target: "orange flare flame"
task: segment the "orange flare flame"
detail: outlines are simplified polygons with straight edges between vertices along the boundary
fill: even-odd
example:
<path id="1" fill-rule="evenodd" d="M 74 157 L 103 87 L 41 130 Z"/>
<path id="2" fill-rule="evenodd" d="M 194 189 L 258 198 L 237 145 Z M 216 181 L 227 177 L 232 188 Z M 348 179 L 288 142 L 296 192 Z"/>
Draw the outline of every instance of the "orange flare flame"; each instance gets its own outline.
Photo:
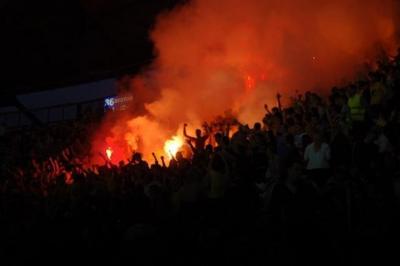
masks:
<path id="1" fill-rule="evenodd" d="M 182 138 L 178 136 L 175 136 L 171 139 L 166 141 L 164 147 L 164 151 L 167 155 L 169 159 L 172 159 L 181 148 L 182 147 L 184 143 Z"/>
<path id="2" fill-rule="evenodd" d="M 111 157 L 113 153 L 113 149 L 112 151 L 111 147 L 108 147 L 106 150 L 106 155 L 109 160 L 111 160 Z"/>

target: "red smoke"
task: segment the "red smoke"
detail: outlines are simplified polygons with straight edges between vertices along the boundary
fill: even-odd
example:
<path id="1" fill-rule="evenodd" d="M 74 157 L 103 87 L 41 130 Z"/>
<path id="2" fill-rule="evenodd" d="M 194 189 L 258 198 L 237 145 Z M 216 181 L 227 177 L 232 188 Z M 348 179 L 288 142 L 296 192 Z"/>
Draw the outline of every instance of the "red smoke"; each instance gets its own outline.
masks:
<path id="1" fill-rule="evenodd" d="M 330 87 L 355 78 L 364 71 L 365 62 L 374 62 L 381 52 L 393 53 L 398 46 L 396 20 L 398 7 L 393 0 L 238 0 L 194 0 L 160 16 L 151 35 L 155 45 L 157 56 L 150 70 L 132 79 L 131 89 L 136 101 L 130 114 L 112 114 L 105 122 L 94 143 L 94 150 L 114 145 L 119 147 L 120 152 L 114 147 L 113 157 L 127 158 L 132 149 L 140 151 L 149 159 L 153 151 L 162 155 L 164 142 L 181 130 L 181 126 L 185 121 L 194 128 L 203 121 L 211 119 L 231 109 L 243 123 L 252 123 L 262 118 L 264 103 L 275 104 L 275 96 L 278 91 L 287 99 L 295 95 L 295 91 L 317 90 L 321 92 L 329 91 Z"/>

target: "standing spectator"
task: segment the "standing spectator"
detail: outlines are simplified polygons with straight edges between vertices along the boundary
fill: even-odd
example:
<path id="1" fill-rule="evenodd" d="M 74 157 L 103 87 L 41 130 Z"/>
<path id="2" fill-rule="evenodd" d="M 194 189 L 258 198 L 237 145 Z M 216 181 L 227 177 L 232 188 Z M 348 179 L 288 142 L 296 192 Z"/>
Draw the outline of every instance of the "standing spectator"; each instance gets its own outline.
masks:
<path id="1" fill-rule="evenodd" d="M 304 155 L 304 160 L 308 163 L 306 168 L 312 181 L 320 187 L 324 185 L 327 180 L 330 166 L 329 162 L 330 158 L 330 149 L 329 145 L 322 140 L 322 135 L 319 131 L 313 134 L 313 142 L 306 147 Z"/>
<path id="2" fill-rule="evenodd" d="M 203 135 L 201 130 L 200 129 L 196 129 L 195 134 L 196 132 L 196 137 L 193 137 L 187 134 L 186 127 L 187 129 L 187 125 L 185 122 L 183 130 L 183 134 L 187 140 L 191 142 L 191 143 L 194 142 L 194 147 L 196 152 L 200 152 L 204 151 L 205 146 L 206 142 L 209 137 L 209 135 L 207 131 L 206 134 Z"/>
<path id="3" fill-rule="evenodd" d="M 363 106 L 362 99 L 362 92 L 359 90 L 353 85 L 352 85 L 349 91 L 348 106 L 350 110 L 350 116 L 352 121 L 356 123 L 359 122 L 363 122 L 365 117 L 365 110 Z"/>

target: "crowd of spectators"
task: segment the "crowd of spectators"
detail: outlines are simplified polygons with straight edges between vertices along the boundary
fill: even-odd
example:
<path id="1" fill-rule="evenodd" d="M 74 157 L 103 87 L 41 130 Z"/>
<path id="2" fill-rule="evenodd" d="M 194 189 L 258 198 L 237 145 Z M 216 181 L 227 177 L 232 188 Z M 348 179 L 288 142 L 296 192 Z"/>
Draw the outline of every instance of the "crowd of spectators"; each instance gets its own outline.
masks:
<path id="1" fill-rule="evenodd" d="M 318 264 L 329 265 L 349 263 L 356 264 L 390 261 L 396 256 L 396 246 L 389 244 L 399 236 L 400 170 L 400 93 L 400 57 L 380 61 L 376 70 L 370 72 L 367 78 L 332 90 L 328 98 L 312 92 L 294 96 L 292 105 L 284 108 L 264 106 L 266 114 L 263 119 L 251 126 L 240 124 L 233 119 L 222 118 L 199 129 L 193 137 L 183 129 L 194 156 L 186 159 L 179 151 L 169 164 L 143 161 L 140 153 L 134 153 L 129 163 L 87 167 L 88 138 L 95 124 L 86 121 L 75 121 L 23 133 L 2 135 L 2 144 L 14 148 L 2 153 L 2 174 L 0 182 L 0 256 L 14 261 L 45 261 L 55 258 L 67 261 L 122 263 L 127 260 L 133 263 L 151 265 L 162 263 L 201 265 L 227 264 L 258 265 L 269 263 L 276 265 Z M 232 125 L 238 128 L 236 132 L 229 132 Z"/>

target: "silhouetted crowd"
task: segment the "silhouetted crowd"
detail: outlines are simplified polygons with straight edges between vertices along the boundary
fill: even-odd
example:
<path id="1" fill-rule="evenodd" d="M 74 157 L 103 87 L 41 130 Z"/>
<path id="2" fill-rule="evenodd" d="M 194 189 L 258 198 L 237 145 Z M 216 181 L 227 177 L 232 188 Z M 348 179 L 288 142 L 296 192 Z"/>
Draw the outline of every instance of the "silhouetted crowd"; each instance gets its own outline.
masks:
<path id="1" fill-rule="evenodd" d="M 282 108 L 277 94 L 277 107 L 264 106 L 266 115 L 252 126 L 241 124 L 229 114 L 206 124 L 191 136 L 184 126 L 184 134 L 191 151 L 189 159 L 181 151 L 167 164 L 163 161 L 145 162 L 140 153 L 134 153 L 128 163 L 114 165 L 109 162 L 101 166 L 88 166 L 89 137 L 95 129 L 97 121 L 88 116 L 80 120 L 19 132 L 2 132 L 0 150 L 2 175 L 0 181 L 0 257 L 15 262 L 49 262 L 54 261 L 122 264 L 126 261 L 141 265 L 172 264 L 177 265 L 257 265 L 266 264 L 279 265 L 320 264 L 324 265 L 377 263 L 384 264 L 395 259 L 399 234 L 400 174 L 400 57 L 389 59 L 382 59 L 368 77 L 342 87 L 334 87 L 328 97 L 309 92 L 294 97 L 290 106 Z"/>

